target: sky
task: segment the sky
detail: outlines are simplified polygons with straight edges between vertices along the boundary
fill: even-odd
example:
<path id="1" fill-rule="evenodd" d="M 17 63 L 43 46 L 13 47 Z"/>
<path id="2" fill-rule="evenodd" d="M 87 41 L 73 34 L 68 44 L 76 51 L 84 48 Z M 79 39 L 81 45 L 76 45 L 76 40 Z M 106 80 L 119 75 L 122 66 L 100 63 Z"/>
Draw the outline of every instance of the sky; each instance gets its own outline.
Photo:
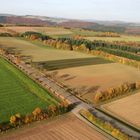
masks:
<path id="1" fill-rule="evenodd" d="M 0 13 L 4 13 L 20 15 L 38 15 L 56 17 L 61 17 L 75 19 L 81 19 L 102 20 L 116 20 L 134 22 L 140 22 L 140 0 L 0 0 Z"/>

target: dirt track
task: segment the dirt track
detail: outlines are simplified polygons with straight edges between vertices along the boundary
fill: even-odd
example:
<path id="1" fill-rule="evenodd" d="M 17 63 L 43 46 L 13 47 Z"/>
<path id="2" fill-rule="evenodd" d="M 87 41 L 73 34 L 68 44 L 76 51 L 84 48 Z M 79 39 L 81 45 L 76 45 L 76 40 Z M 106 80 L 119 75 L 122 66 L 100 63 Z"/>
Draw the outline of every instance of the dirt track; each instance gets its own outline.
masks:
<path id="1" fill-rule="evenodd" d="M 42 123 L 42 122 L 38 124 L 38 123 L 31 127 L 22 128 L 6 135 L 0 136 L 0 140 L 107 140 L 107 138 L 106 138 L 98 132 L 77 118 L 72 114 L 66 114 L 66 115 L 59 117 L 56 119 L 47 123 Z"/>

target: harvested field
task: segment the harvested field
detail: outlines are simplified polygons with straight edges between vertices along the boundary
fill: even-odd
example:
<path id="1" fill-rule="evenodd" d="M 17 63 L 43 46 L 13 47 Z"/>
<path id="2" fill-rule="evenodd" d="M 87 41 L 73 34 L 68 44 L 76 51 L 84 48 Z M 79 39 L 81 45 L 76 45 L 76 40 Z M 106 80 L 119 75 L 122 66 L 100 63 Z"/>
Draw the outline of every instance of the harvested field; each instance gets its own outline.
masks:
<path id="1" fill-rule="evenodd" d="M 4 27 L 0 27 L 0 33 L 3 33 L 7 32 L 5 28 Z"/>
<path id="2" fill-rule="evenodd" d="M 4 27 L 0 27 L 0 33 L 8 33 L 13 35 L 17 32 L 11 31 L 13 30 L 8 30 L 8 29 Z"/>
<path id="3" fill-rule="evenodd" d="M 42 122 L 34 124 L 34 126 L 31 126 L 27 128 L 23 128 L 18 130 L 13 133 L 6 134 L 6 136 L 0 136 L 0 140 L 39 140 L 107 140 L 107 138 L 89 126 L 82 121 L 77 118 L 72 114 L 66 114 L 46 123 L 44 121 L 42 124 Z"/>
<path id="4" fill-rule="evenodd" d="M 40 45 L 38 46 L 26 41 L 14 38 L 10 38 L 0 37 L 0 45 L 5 46 L 3 47 L 15 48 L 15 49 L 20 51 L 22 55 L 27 56 L 28 56 L 33 59 L 31 60 L 34 62 L 48 61 L 55 60 L 67 59 L 76 58 L 87 58 L 94 57 L 94 56 L 82 53 L 70 51 L 54 49 L 46 46 Z"/>
<path id="5" fill-rule="evenodd" d="M 66 34 L 72 34 L 72 32 L 70 30 L 59 27 L 44 27 L 42 28 L 41 26 L 40 28 L 36 28 L 37 31 L 44 33 L 48 35 L 66 35 L 64 34 L 68 35 Z"/>
<path id="6" fill-rule="evenodd" d="M 5 29 L 11 30 L 18 33 L 23 33 L 27 31 L 37 31 L 32 27 L 25 27 L 27 26 L 24 27 L 13 26 L 9 27 L 5 27 Z"/>
<path id="7" fill-rule="evenodd" d="M 59 35 L 72 34 L 72 32 L 70 30 L 59 27 L 24 27 L 15 26 L 11 27 L 6 27 L 6 28 L 14 31 L 19 33 L 23 33 L 27 31 L 33 31 L 38 32 L 49 35 Z"/>
<path id="8" fill-rule="evenodd" d="M 108 63 L 96 65 L 94 65 L 94 59 L 93 61 L 93 65 L 80 67 L 63 69 L 59 70 L 52 71 L 52 73 L 56 73 L 57 80 L 66 85 L 70 88 L 75 90 L 78 94 L 79 95 L 85 99 L 92 101 L 94 96 L 94 93 L 98 91 L 96 90 L 103 90 L 107 88 L 116 86 L 124 83 L 125 82 L 134 82 L 139 80 L 140 78 L 140 71 L 132 67 L 121 64 L 115 63 Z"/>
<path id="9" fill-rule="evenodd" d="M 131 124 L 134 126 L 135 126 L 140 129 L 140 92 L 138 93 L 137 93 L 133 95 L 131 95 L 127 97 L 114 101 L 113 102 L 102 105 L 102 108 L 107 112 Z"/>
<path id="10" fill-rule="evenodd" d="M 52 104 L 57 104 L 58 102 L 50 96 L 48 92 L 40 87 L 39 85 L 34 82 L 20 71 L 18 70 L 12 65 L 2 58 L 0 58 L 0 123 L 9 121 L 9 118 L 13 115 L 17 113 L 19 113 L 23 115 L 31 113 L 36 107 L 39 107 L 43 109 Z"/>
<path id="11" fill-rule="evenodd" d="M 87 39 L 91 41 L 98 40 L 111 41 L 109 42 L 116 41 L 125 41 L 128 42 L 126 41 L 130 42 L 128 41 L 134 42 L 132 41 L 139 42 L 140 42 L 140 36 L 127 36 L 123 35 L 120 37 L 85 37 L 85 39 Z"/>

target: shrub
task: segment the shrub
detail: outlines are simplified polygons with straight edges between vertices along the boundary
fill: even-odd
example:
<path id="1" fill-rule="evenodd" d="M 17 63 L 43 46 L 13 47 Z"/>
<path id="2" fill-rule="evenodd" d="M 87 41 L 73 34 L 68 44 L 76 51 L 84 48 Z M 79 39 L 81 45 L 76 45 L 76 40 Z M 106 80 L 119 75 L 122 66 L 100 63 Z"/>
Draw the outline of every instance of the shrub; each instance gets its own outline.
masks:
<path id="1" fill-rule="evenodd" d="M 41 41 L 48 40 L 46 39 L 50 39 L 52 38 L 46 35 L 41 34 L 41 33 L 31 31 L 27 31 L 29 32 L 26 32 L 22 34 L 21 33 L 21 37 L 24 37 L 32 40 L 41 39 Z"/>
<path id="2" fill-rule="evenodd" d="M 9 33 L 0 33 L 0 36 L 3 37 L 13 37 L 13 35 Z"/>

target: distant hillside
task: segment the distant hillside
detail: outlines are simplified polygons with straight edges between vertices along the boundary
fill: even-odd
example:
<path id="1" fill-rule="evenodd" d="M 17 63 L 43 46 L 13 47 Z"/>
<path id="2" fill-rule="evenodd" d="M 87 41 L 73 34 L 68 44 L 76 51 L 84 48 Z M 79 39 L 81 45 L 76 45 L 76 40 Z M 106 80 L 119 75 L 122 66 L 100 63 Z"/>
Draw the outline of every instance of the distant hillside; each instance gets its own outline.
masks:
<path id="1" fill-rule="evenodd" d="M 60 26 L 72 28 L 80 28 L 78 27 L 83 28 L 90 28 L 92 26 L 98 25 L 96 23 L 92 22 L 81 21 L 79 20 L 80 21 L 76 20 L 70 20 L 72 21 L 63 22 L 59 24 Z"/>
<path id="2" fill-rule="evenodd" d="M 132 34 L 136 35 L 134 34 L 139 35 L 140 35 L 140 26 L 136 27 L 130 27 L 126 28 L 125 33 Z"/>
<path id="3" fill-rule="evenodd" d="M 49 21 L 45 20 L 42 20 L 37 18 L 33 18 L 29 17 L 30 18 L 23 16 L 11 16 L 7 15 L 9 16 L 0 16 L 0 23 L 6 24 L 10 24 L 23 25 L 53 25 L 57 23 Z"/>
<path id="4" fill-rule="evenodd" d="M 89 30 L 94 30 L 96 31 L 109 32 L 107 31 L 112 32 L 125 33 L 136 34 L 140 34 L 140 24 L 138 23 L 130 23 L 119 21 L 106 21 L 82 20 L 76 20 L 61 18 L 57 18 L 42 16 L 35 16 L 31 15 L 19 16 L 7 14 L 0 14 L 0 24 L 7 24 L 24 25 L 40 25 L 47 26 L 45 25 L 52 26 L 60 26 L 70 28 L 81 28 Z"/>

